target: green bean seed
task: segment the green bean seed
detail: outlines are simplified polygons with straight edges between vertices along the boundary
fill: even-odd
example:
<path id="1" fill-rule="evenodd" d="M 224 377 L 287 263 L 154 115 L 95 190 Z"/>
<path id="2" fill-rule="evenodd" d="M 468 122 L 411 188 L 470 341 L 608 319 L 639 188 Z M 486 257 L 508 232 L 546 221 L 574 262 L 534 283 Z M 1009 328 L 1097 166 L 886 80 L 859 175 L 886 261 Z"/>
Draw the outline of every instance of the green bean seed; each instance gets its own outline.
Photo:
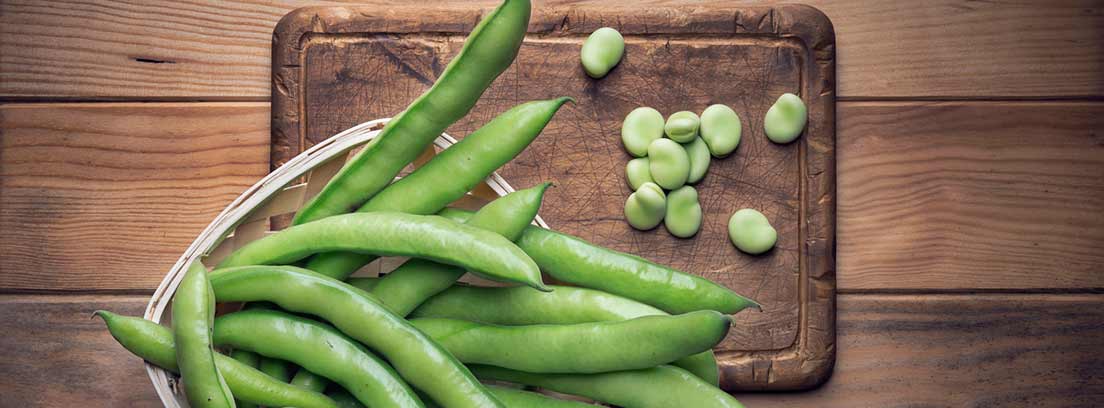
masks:
<path id="1" fill-rule="evenodd" d="M 658 408 L 681 407 L 710 408 L 743 408 L 741 404 L 729 394 L 681 369 L 665 365 L 646 369 L 592 374 L 538 374 L 485 365 L 470 365 L 470 369 L 478 377 L 485 380 L 504 381 L 539 387 L 558 392 L 585 397 L 625 408 Z"/>
<path id="2" fill-rule="evenodd" d="M 644 183 L 655 183 L 651 175 L 649 165 L 649 159 L 645 157 L 630 160 L 626 166 L 626 179 L 632 191 L 637 191 Z"/>
<path id="3" fill-rule="evenodd" d="M 715 104 L 706 108 L 701 115 L 701 124 L 700 133 L 710 152 L 715 157 L 721 158 L 727 156 L 737 148 L 741 139 L 742 123 L 736 112 L 726 105 Z"/>
<path id="4" fill-rule="evenodd" d="M 505 0 L 502 4 L 484 17 L 472 31 L 459 53 L 450 61 L 431 88 L 411 103 L 409 107 L 390 120 L 374 141 L 348 162 L 320 192 L 296 213 L 294 221 L 296 225 L 351 211 L 390 184 L 395 176 L 449 126 L 467 114 L 494 80 L 511 65 L 525 37 L 531 12 L 531 3 L 527 0 Z"/>
<path id="5" fill-rule="evenodd" d="M 662 189 L 654 183 L 649 182 L 643 184 L 638 190 L 630 195 L 625 204 L 624 211 L 628 223 L 634 228 L 640 230 L 649 230 L 656 227 L 663 219 L 666 209 L 666 198 Z"/>
<path id="6" fill-rule="evenodd" d="M 315 253 L 334 251 L 349 251 L 388 256 L 408 256 L 427 259 L 441 263 L 459 266 L 482 276 L 497 280 L 522 283 L 540 289 L 544 288 L 537 265 L 518 247 L 502 236 L 489 231 L 457 223 L 442 217 L 380 212 L 344 214 L 288 228 L 250 243 L 232 253 L 220 264 L 219 268 L 248 265 L 285 264 L 297 261 Z"/>
<path id="7" fill-rule="evenodd" d="M 421 401 L 392 368 L 358 343 L 325 324 L 273 310 L 244 310 L 221 316 L 215 320 L 214 339 L 216 344 L 247 349 L 266 356 L 292 362 L 311 372 L 320 374 L 339 384 L 354 395 L 365 405 L 375 407 L 423 407 Z"/>
<path id="8" fill-rule="evenodd" d="M 368 290 L 398 316 L 405 316 L 425 300 L 435 294 L 448 288 L 465 273 L 465 269 L 454 266 L 442 264 L 421 259 L 414 259 L 408 261 L 380 279 L 378 287 Z M 538 212 L 545 192 L 550 183 L 545 183 L 534 187 L 510 193 L 484 206 L 465 224 L 490 231 L 514 241 L 532 221 Z"/>
<path id="9" fill-rule="evenodd" d="M 680 143 L 687 143 L 693 140 L 698 134 L 699 128 L 701 121 L 697 114 L 689 111 L 681 111 L 673 114 L 667 118 L 664 128 L 665 133 L 670 139 Z"/>
<path id="10" fill-rule="evenodd" d="M 177 346 L 176 358 L 184 384 L 184 390 L 190 405 L 197 408 L 204 407 L 234 407 L 233 396 L 222 376 L 216 368 L 210 328 L 214 315 L 215 301 L 205 268 L 198 260 L 191 263 L 179 285 L 172 302 L 172 313 L 174 329 L 174 341 Z"/>
<path id="11" fill-rule="evenodd" d="M 624 53 L 625 45 L 622 35 L 615 29 L 608 27 L 603 27 L 593 32 L 584 42 L 581 48 L 581 62 L 587 75 L 596 79 L 602 78 L 619 63 Z"/>
<path id="12" fill-rule="evenodd" d="M 770 224 L 769 220 L 759 211 L 752 209 L 742 209 L 735 212 L 729 220 L 728 228 L 730 240 L 737 248 L 746 253 L 754 255 L 763 253 L 773 248 L 777 240 L 777 232 Z"/>
<path id="13" fill-rule="evenodd" d="M 541 132 L 563 105 L 572 98 L 563 98 L 527 102 L 512 108 L 442 152 L 427 163 L 386 188 L 359 208 L 357 212 L 375 212 L 390 211 L 426 215 L 435 213 L 463 196 L 485 180 L 496 170 L 522 152 Z M 375 256 L 346 252 L 318 254 L 308 261 L 306 268 L 336 278 L 343 279 L 373 260 Z"/>
<path id="14" fill-rule="evenodd" d="M 684 186 L 668 193 L 668 203 L 664 220 L 665 227 L 672 235 L 682 238 L 688 238 L 694 235 L 699 231 L 702 220 L 702 210 L 698 200 L 698 195 L 696 190 L 690 186 Z"/>
<path id="15" fill-rule="evenodd" d="M 625 118 L 622 124 L 621 135 L 624 147 L 630 154 L 636 157 L 644 157 L 648 155 L 648 146 L 655 140 L 662 138 L 664 133 L 664 118 L 660 112 L 653 108 L 647 107 L 638 107 L 630 112 Z"/>
<path id="16" fill-rule="evenodd" d="M 684 147 L 680 144 L 669 139 L 662 138 L 654 141 L 648 147 L 650 173 L 657 184 L 665 189 L 670 190 L 676 189 L 684 185 L 689 176 L 690 168 L 690 159 Z"/>
<path id="17" fill-rule="evenodd" d="M 213 271 L 210 280 L 216 296 L 222 302 L 244 302 L 271 301 L 287 311 L 315 315 L 331 323 L 342 332 L 382 355 L 401 375 L 409 384 L 425 392 L 441 405 L 463 407 L 495 407 L 502 406 L 452 355 L 402 318 L 393 314 L 372 295 L 338 280 L 305 269 L 289 266 L 246 266 Z"/>
<path id="18" fill-rule="evenodd" d="M 695 137 L 691 142 L 684 145 L 689 157 L 690 169 L 687 181 L 690 184 L 696 183 L 702 179 L 706 174 L 711 162 L 710 152 L 706 144 L 701 137 Z"/>
<path id="19" fill-rule="evenodd" d="M 623 297 L 592 289 L 563 286 L 555 286 L 553 292 L 540 292 L 527 287 L 481 287 L 462 285 L 456 285 L 430 298 L 412 313 L 412 317 L 432 317 L 456 319 L 503 325 L 564 324 L 625 320 L 644 316 L 668 314 L 657 308 Z M 720 377 L 712 350 L 676 360 L 673 364 L 687 370 L 712 384 L 717 385 Z M 349 283 L 359 287 L 371 285 L 377 279 L 364 279 L 365 282 Z"/>
<path id="20" fill-rule="evenodd" d="M 791 93 L 784 93 L 768 110 L 764 119 L 764 129 L 768 138 L 775 143 L 783 144 L 791 142 L 801 135 L 807 121 L 807 109 L 801 98 Z"/>
<path id="21" fill-rule="evenodd" d="M 338 408 L 334 401 L 319 393 L 298 388 L 286 383 L 279 382 L 256 369 L 226 356 L 215 353 L 214 360 L 217 368 L 224 378 L 235 398 L 254 404 L 277 407 L 326 408 Z M 174 373 L 180 373 L 176 360 L 176 349 L 173 338 L 174 334 L 170 329 L 145 319 L 119 315 L 105 311 L 97 311 L 95 315 L 104 319 L 110 333 L 124 348 L 152 364 Z"/>
<path id="22" fill-rule="evenodd" d="M 411 323 L 436 341 L 465 364 L 485 364 L 531 372 L 552 373 L 592 373 L 646 368 L 666 363 L 709 350 L 724 338 L 731 323 L 730 317 L 714 311 L 698 311 L 676 316 L 646 316 L 620 321 L 583 323 L 563 325 L 498 326 L 460 320 L 437 318 L 413 319 Z"/>
<path id="23" fill-rule="evenodd" d="M 635 255 L 616 251 L 593 244 L 574 236 L 534 226 L 528 226 L 517 241 L 517 245 L 530 255 L 545 273 L 558 280 L 580 286 L 597 289 L 651 305 L 670 313 L 683 313 L 696 310 L 714 310 L 724 313 L 735 313 L 747 307 L 758 307 L 757 303 L 707 279 L 657 264 Z M 438 214 L 463 222 L 472 216 L 470 211 L 447 208 Z"/>

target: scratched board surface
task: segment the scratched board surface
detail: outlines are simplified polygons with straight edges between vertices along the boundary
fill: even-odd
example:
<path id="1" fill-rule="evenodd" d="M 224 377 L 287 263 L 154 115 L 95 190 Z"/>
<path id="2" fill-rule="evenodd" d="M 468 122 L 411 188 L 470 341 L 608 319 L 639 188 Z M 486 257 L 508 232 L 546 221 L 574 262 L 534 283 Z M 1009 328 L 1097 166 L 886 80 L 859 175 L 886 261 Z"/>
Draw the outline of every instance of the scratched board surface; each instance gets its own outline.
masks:
<path id="1" fill-rule="evenodd" d="M 714 280 L 762 303 L 764 310 L 739 312 L 734 328 L 717 349 L 726 389 L 802 389 L 823 380 L 834 356 L 834 232 L 834 40 L 830 24 L 816 11 L 802 6 L 763 9 L 535 10 L 529 34 L 514 64 L 492 84 L 469 115 L 447 129 L 450 134 L 460 139 L 515 105 L 531 100 L 570 96 L 576 101 L 562 108 L 536 142 L 498 172 L 517 189 L 551 180 L 555 186 L 546 196 L 540 214 L 554 229 Z M 306 147 L 363 121 L 395 115 L 427 89 L 461 48 L 467 31 L 485 10 L 435 9 L 382 12 L 343 7 L 302 9 L 286 17 L 276 31 L 274 46 L 273 166 L 278 165 Z M 713 161 L 705 178 L 696 185 L 704 215 L 701 231 L 690 239 L 675 238 L 662 227 L 644 232 L 632 229 L 624 220 L 623 205 L 630 192 L 623 170 L 630 157 L 620 145 L 620 123 L 627 113 L 638 106 L 652 106 L 666 115 L 682 110 L 699 112 L 715 102 L 733 107 L 743 120 L 743 138 L 735 154 Z M 578 61 L 579 48 L 587 33 L 603 25 L 616 25 L 626 35 L 626 54 L 620 65 L 601 81 L 585 76 Z M 801 95 L 810 106 L 810 127 L 799 143 L 773 145 L 762 133 L 762 116 L 784 91 Z M 728 242 L 727 218 L 741 207 L 761 210 L 779 231 L 777 248 L 762 256 L 743 255 Z"/>

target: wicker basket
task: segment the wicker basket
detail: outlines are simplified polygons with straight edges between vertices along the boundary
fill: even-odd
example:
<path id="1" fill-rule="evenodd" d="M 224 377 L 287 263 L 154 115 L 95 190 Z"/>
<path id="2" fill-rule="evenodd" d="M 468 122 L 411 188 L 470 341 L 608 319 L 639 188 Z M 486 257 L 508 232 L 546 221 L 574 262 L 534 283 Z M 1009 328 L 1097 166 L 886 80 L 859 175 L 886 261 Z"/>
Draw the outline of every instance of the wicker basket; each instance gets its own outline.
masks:
<path id="1" fill-rule="evenodd" d="M 163 324 L 169 324 L 171 300 L 188 264 L 196 259 L 202 259 L 205 265 L 214 265 L 231 252 L 247 243 L 271 233 L 271 218 L 293 213 L 320 191 L 353 154 L 356 149 L 374 138 L 390 119 L 379 119 L 355 126 L 303 152 L 259 181 L 244 192 L 216 217 L 197 237 L 167 274 L 153 295 L 144 314 L 144 318 Z M 147 363 L 147 371 L 160 398 L 167 408 L 188 407 L 175 375 Z M 515 190 L 496 172 L 465 197 L 457 201 L 453 206 L 474 209 L 493 199 Z M 426 163 L 438 153 L 456 142 L 450 135 L 443 134 L 407 168 L 413 169 Z M 362 269 L 356 274 L 370 276 L 389 271 L 404 260 L 395 258 L 382 258 Z M 548 227 L 538 216 L 534 223 L 543 227 Z M 304 176 L 308 179 L 305 183 L 299 182 Z M 478 280 L 466 276 L 465 280 Z"/>

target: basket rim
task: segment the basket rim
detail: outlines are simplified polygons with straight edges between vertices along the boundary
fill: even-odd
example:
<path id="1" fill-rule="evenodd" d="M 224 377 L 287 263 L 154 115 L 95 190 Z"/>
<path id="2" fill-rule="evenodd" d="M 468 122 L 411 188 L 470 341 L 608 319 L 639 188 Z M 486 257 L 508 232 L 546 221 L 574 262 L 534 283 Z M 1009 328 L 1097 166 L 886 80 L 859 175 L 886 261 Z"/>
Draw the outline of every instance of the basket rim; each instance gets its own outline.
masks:
<path id="1" fill-rule="evenodd" d="M 184 267 L 194 260 L 202 258 L 218 246 L 220 242 L 255 210 L 263 206 L 268 200 L 281 192 L 297 179 L 317 167 L 374 139 L 392 118 L 382 118 L 361 123 L 343 131 L 302 152 L 249 187 L 217 215 L 182 254 L 162 280 L 153 294 L 143 314 L 143 318 L 161 324 L 164 314 L 171 302 L 172 297 L 184 274 Z M 184 408 L 173 389 L 170 373 L 146 361 L 145 368 L 164 406 L 174 408 Z M 513 192 L 514 188 L 495 171 L 484 182 L 500 196 Z M 447 133 L 443 133 L 432 142 L 437 148 L 446 149 L 458 141 Z M 534 218 L 534 224 L 548 229 L 547 225 L 539 215 Z"/>

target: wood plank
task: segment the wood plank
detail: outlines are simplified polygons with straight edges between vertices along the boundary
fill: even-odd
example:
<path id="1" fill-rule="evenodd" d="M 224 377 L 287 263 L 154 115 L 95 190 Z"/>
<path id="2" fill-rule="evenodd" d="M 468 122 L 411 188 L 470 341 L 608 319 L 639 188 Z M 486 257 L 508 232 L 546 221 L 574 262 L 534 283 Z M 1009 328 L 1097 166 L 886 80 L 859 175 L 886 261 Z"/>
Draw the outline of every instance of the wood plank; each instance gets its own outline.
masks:
<path id="1" fill-rule="evenodd" d="M 5 0 L 0 5 L 0 97 L 141 98 L 268 98 L 270 91 L 269 72 L 272 29 L 282 15 L 309 2 L 292 0 L 276 3 L 258 0 L 227 2 L 209 0 L 132 2 L 123 0 L 63 1 Z M 991 98 L 1059 97 L 1098 97 L 1104 95 L 1104 3 L 1091 0 L 1067 0 L 1047 2 L 1046 6 L 1024 1 L 968 2 L 941 0 L 903 6 L 894 2 L 868 2 L 853 0 L 810 0 L 833 20 L 839 41 L 838 95 L 845 98 L 896 97 Z M 381 15 L 398 2 L 381 0 L 351 1 L 380 6 Z M 643 0 L 638 7 L 654 7 L 680 4 L 673 0 Z M 569 2 L 578 8 L 610 6 L 608 1 Z M 545 8 L 567 8 L 567 0 L 537 1 Z M 712 3 L 730 5 L 761 1 L 713 1 L 688 7 L 705 7 Z M 494 0 L 464 2 L 474 8 L 493 6 Z"/>
<path id="2" fill-rule="evenodd" d="M 820 389 L 803 393 L 738 395 L 748 407 L 967 407 L 1075 407 L 1096 406 L 1104 395 L 1104 352 L 1104 295 L 840 295 L 838 306 L 838 357 L 833 377 Z"/>
<path id="3" fill-rule="evenodd" d="M 129 315 L 141 315 L 149 297 L 133 296 L 9 296 L 0 296 L 0 326 L 5 334 L 0 337 L 0 349 L 4 350 L 4 361 L 0 365 L 0 395 L 4 395 L 1 405 L 12 407 L 159 407 L 160 402 L 145 371 L 143 362 L 115 342 L 100 319 L 91 318 L 93 311 L 101 309 Z"/>
<path id="4" fill-rule="evenodd" d="M 156 286 L 173 262 L 209 221 L 234 198 L 268 172 L 268 103 L 205 103 L 113 104 L 48 104 L 0 106 L 0 231 L 0 290 L 148 290 Z"/>
<path id="5" fill-rule="evenodd" d="M 889 289 L 1094 289 L 1104 287 L 1104 187 L 1104 103 L 958 103 L 844 103 L 839 108 L 838 209 L 838 283 L 842 290 Z"/>
<path id="6" fill-rule="evenodd" d="M 792 407 L 1091 406 L 1104 397 L 1104 325 L 1104 295 L 840 295 L 838 357 L 834 375 L 821 389 L 802 393 L 741 394 L 737 396 L 750 407 Z M 0 327 L 7 335 L 0 338 L 8 359 L 0 367 L 0 392 L 10 406 L 155 406 L 158 402 L 140 362 L 112 340 L 99 320 L 89 319 L 90 312 L 100 308 L 138 316 L 148 299 L 139 296 L 0 296 Z"/>

